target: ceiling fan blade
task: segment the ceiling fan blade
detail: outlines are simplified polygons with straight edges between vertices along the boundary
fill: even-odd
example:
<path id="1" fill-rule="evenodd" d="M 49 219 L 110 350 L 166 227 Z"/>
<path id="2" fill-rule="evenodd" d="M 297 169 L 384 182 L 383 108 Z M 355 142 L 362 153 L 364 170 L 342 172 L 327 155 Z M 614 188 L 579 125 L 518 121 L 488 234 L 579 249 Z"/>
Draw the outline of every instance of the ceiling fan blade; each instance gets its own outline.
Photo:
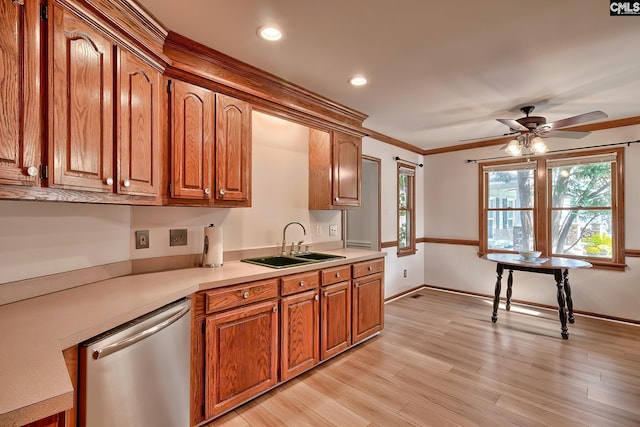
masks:
<path id="1" fill-rule="evenodd" d="M 528 132 L 529 130 L 528 128 L 517 121 L 512 119 L 495 119 L 498 121 L 506 125 L 511 129 L 515 131 L 523 131 Z"/>
<path id="2" fill-rule="evenodd" d="M 557 130 L 545 132 L 540 134 L 540 136 L 545 137 L 564 138 L 575 139 L 579 139 L 584 137 L 590 134 L 591 132 L 566 131 L 563 130 Z"/>
<path id="3" fill-rule="evenodd" d="M 587 113 L 567 118 L 553 122 L 540 126 L 542 131 L 556 130 L 575 125 L 593 121 L 606 118 L 609 116 L 607 114 L 601 111 L 595 111 Z"/>

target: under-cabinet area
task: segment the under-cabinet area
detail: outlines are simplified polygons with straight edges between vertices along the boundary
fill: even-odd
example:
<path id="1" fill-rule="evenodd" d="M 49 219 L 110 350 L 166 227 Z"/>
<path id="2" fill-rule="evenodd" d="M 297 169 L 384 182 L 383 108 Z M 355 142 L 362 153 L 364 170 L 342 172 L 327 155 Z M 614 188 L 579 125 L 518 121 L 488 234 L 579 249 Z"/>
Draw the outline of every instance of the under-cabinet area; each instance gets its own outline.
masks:
<path id="1" fill-rule="evenodd" d="M 196 424 L 216 417 L 331 358 L 381 331 L 383 327 L 383 282 L 384 260 L 380 258 L 356 263 L 352 263 L 200 292 L 195 296 L 192 338 L 192 424 Z"/>

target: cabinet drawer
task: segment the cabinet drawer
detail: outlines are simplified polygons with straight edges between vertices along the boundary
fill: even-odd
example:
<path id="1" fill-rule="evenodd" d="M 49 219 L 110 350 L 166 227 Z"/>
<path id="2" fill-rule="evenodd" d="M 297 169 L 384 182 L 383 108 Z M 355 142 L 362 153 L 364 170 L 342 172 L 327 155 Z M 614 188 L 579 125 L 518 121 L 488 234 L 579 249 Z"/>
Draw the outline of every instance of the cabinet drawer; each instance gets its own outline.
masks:
<path id="1" fill-rule="evenodd" d="M 322 285 L 324 286 L 340 282 L 351 279 L 351 265 L 342 266 L 324 270 L 323 269 L 321 273 L 322 277 Z"/>
<path id="2" fill-rule="evenodd" d="M 382 272 L 384 269 L 384 259 L 378 259 L 357 263 L 353 265 L 353 277 L 356 278 L 364 276 L 375 273 Z"/>
<path id="3" fill-rule="evenodd" d="M 216 312 L 251 303 L 278 297 L 278 279 L 271 279 L 269 280 L 255 282 L 209 291 L 205 293 L 205 304 L 206 314 Z"/>
<path id="4" fill-rule="evenodd" d="M 281 293 L 284 296 L 319 287 L 319 271 L 310 272 L 287 276 L 282 278 Z"/>

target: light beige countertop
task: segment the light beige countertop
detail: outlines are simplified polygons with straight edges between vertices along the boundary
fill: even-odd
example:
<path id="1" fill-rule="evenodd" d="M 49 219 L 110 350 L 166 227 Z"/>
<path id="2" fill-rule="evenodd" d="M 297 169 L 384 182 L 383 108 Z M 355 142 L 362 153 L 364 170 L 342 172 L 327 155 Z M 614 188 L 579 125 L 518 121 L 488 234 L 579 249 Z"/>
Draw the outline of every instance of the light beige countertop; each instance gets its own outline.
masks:
<path id="1" fill-rule="evenodd" d="M 385 252 L 367 251 L 352 249 L 322 251 L 342 255 L 346 258 L 281 269 L 274 269 L 237 261 L 226 262 L 222 268 L 195 268 L 117 277 L 38 297 L 0 306 L 0 426 L 19 426 L 63 411 L 73 406 L 73 390 L 63 356 L 62 351 L 85 340 L 197 291 L 254 281 L 383 257 Z"/>

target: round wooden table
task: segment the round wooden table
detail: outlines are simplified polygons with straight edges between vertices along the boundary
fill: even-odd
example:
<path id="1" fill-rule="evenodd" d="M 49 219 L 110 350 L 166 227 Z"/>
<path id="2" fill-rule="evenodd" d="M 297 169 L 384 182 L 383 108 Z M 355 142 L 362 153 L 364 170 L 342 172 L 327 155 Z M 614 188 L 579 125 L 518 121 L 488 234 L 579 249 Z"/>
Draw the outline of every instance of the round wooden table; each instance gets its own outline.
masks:
<path id="1" fill-rule="evenodd" d="M 593 267 L 589 262 L 575 259 L 559 257 L 544 257 L 528 260 L 517 254 L 492 253 L 482 256 L 483 259 L 497 263 L 497 279 L 495 287 L 493 306 L 492 322 L 497 323 L 499 302 L 501 290 L 501 280 L 505 267 L 509 272 L 506 299 L 506 311 L 510 310 L 514 270 L 553 275 L 556 283 L 557 291 L 558 310 L 561 324 L 561 334 L 563 339 L 568 339 L 569 335 L 567 325 L 567 317 L 570 323 L 574 323 L 573 305 L 568 277 L 569 269 Z"/>

